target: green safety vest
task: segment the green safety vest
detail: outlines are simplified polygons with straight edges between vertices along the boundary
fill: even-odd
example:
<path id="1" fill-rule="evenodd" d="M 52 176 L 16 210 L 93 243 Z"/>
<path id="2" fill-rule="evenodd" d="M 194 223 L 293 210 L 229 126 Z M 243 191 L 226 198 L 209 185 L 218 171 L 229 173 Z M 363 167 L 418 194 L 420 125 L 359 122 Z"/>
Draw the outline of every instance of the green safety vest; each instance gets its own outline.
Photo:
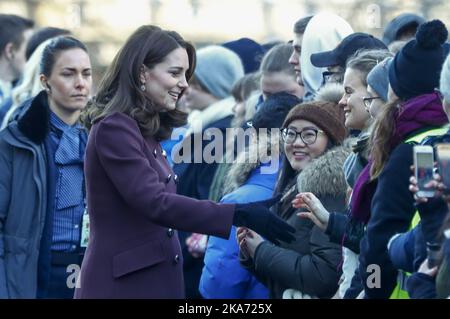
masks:
<path id="1" fill-rule="evenodd" d="M 391 294 L 390 299 L 410 299 L 408 292 L 406 290 L 406 280 L 411 274 L 403 271 L 399 271 L 397 282 L 396 286 Z M 446 126 L 439 128 L 429 130 L 416 135 L 406 140 L 405 143 L 412 144 L 420 144 L 425 138 L 433 136 L 439 136 L 443 135 L 448 132 L 450 126 L 446 125 Z M 413 229 L 419 224 L 420 220 L 420 216 L 417 210 L 416 211 L 410 225 L 409 230 Z"/>

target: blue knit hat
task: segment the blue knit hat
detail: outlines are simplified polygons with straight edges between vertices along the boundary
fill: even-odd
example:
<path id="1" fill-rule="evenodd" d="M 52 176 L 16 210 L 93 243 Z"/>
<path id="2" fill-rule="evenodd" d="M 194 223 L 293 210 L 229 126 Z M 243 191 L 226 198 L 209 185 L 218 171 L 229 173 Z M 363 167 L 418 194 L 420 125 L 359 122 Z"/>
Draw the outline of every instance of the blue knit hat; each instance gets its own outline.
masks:
<path id="1" fill-rule="evenodd" d="M 394 58 L 389 57 L 384 60 L 378 64 L 371 70 L 367 76 L 367 83 L 378 95 L 380 97 L 386 102 L 388 98 L 389 76 L 388 78 L 389 65 L 390 61 Z"/>
<path id="2" fill-rule="evenodd" d="M 244 69 L 245 74 L 246 74 L 258 71 L 265 51 L 263 47 L 258 43 L 251 39 L 247 38 L 240 38 L 240 39 L 224 43 L 221 45 L 236 53 L 240 58 L 242 62 Z"/>
<path id="3" fill-rule="evenodd" d="M 439 79 L 442 66 L 446 56 L 446 51 L 444 44 L 448 36 L 448 32 L 443 22 L 439 20 L 434 20 L 420 25 L 415 38 L 407 43 L 396 55 L 389 66 L 389 80 L 391 87 L 396 95 L 403 100 L 407 100 L 420 95 L 431 93 L 439 86 Z"/>
<path id="4" fill-rule="evenodd" d="M 197 80 L 215 97 L 221 99 L 225 98 L 230 95 L 231 89 L 235 82 L 245 75 L 241 60 L 237 54 L 230 50 L 221 46 L 212 45 L 199 49 L 197 52 L 197 62 L 195 72 L 194 74 Z"/>

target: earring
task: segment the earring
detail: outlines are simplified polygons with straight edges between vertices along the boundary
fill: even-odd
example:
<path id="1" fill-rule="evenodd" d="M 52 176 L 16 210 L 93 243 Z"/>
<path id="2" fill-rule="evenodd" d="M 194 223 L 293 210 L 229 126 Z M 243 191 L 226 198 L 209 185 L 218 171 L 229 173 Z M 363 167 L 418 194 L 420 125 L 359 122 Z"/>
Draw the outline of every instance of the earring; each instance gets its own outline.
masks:
<path id="1" fill-rule="evenodd" d="M 141 91 L 145 92 L 146 90 L 145 84 L 142 84 L 140 87 Z"/>

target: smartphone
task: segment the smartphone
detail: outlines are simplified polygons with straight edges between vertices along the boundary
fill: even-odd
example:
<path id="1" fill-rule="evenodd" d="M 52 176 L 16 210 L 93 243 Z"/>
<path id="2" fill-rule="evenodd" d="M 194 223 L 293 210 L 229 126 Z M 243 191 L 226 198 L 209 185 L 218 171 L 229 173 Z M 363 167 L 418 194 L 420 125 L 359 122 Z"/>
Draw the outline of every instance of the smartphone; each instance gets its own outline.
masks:
<path id="1" fill-rule="evenodd" d="M 430 182 L 433 178 L 434 160 L 433 148 L 430 146 L 414 146 L 414 156 L 415 176 L 417 180 L 417 185 L 419 190 L 417 193 L 417 197 L 433 197 L 435 192 L 434 189 L 425 188 L 425 185 Z"/>
<path id="2" fill-rule="evenodd" d="M 438 160 L 439 173 L 442 179 L 443 184 L 447 187 L 446 193 L 450 192 L 450 144 L 437 144 L 436 147 L 437 160 Z"/>

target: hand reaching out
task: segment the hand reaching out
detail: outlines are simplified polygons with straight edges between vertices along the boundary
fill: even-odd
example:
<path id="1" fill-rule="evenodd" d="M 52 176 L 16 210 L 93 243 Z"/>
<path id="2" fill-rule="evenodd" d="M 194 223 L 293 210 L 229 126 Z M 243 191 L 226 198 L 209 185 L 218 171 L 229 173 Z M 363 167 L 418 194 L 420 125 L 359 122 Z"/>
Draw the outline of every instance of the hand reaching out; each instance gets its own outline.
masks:
<path id="1" fill-rule="evenodd" d="M 432 268 L 429 268 L 428 263 L 428 259 L 426 259 L 421 265 L 419 268 L 418 272 L 421 273 L 425 274 L 432 277 L 436 276 L 438 269 L 438 267 L 436 266 Z"/>
<path id="2" fill-rule="evenodd" d="M 292 206 L 296 208 L 304 208 L 310 210 L 307 212 L 301 212 L 296 215 L 303 218 L 308 218 L 323 231 L 325 231 L 328 225 L 330 213 L 326 210 L 320 201 L 314 194 L 310 193 L 299 193 L 292 202 Z"/>
<path id="3" fill-rule="evenodd" d="M 206 250 L 207 244 L 207 239 L 208 239 L 207 235 L 195 233 L 192 234 L 192 235 L 187 238 L 185 242 L 188 250 L 191 255 L 195 258 L 198 258 L 204 255 Z"/>
<path id="4" fill-rule="evenodd" d="M 245 258 L 251 258 L 251 257 L 245 245 L 244 244 L 245 240 L 244 240 L 248 232 L 248 228 L 244 227 L 238 227 L 236 233 L 236 238 L 239 248 L 241 252 Z"/>
<path id="5" fill-rule="evenodd" d="M 249 229 L 248 228 L 245 236 L 242 240 L 240 246 L 243 250 L 244 248 L 248 254 L 249 258 L 254 258 L 255 253 L 256 249 L 264 240 L 259 234 Z"/>

